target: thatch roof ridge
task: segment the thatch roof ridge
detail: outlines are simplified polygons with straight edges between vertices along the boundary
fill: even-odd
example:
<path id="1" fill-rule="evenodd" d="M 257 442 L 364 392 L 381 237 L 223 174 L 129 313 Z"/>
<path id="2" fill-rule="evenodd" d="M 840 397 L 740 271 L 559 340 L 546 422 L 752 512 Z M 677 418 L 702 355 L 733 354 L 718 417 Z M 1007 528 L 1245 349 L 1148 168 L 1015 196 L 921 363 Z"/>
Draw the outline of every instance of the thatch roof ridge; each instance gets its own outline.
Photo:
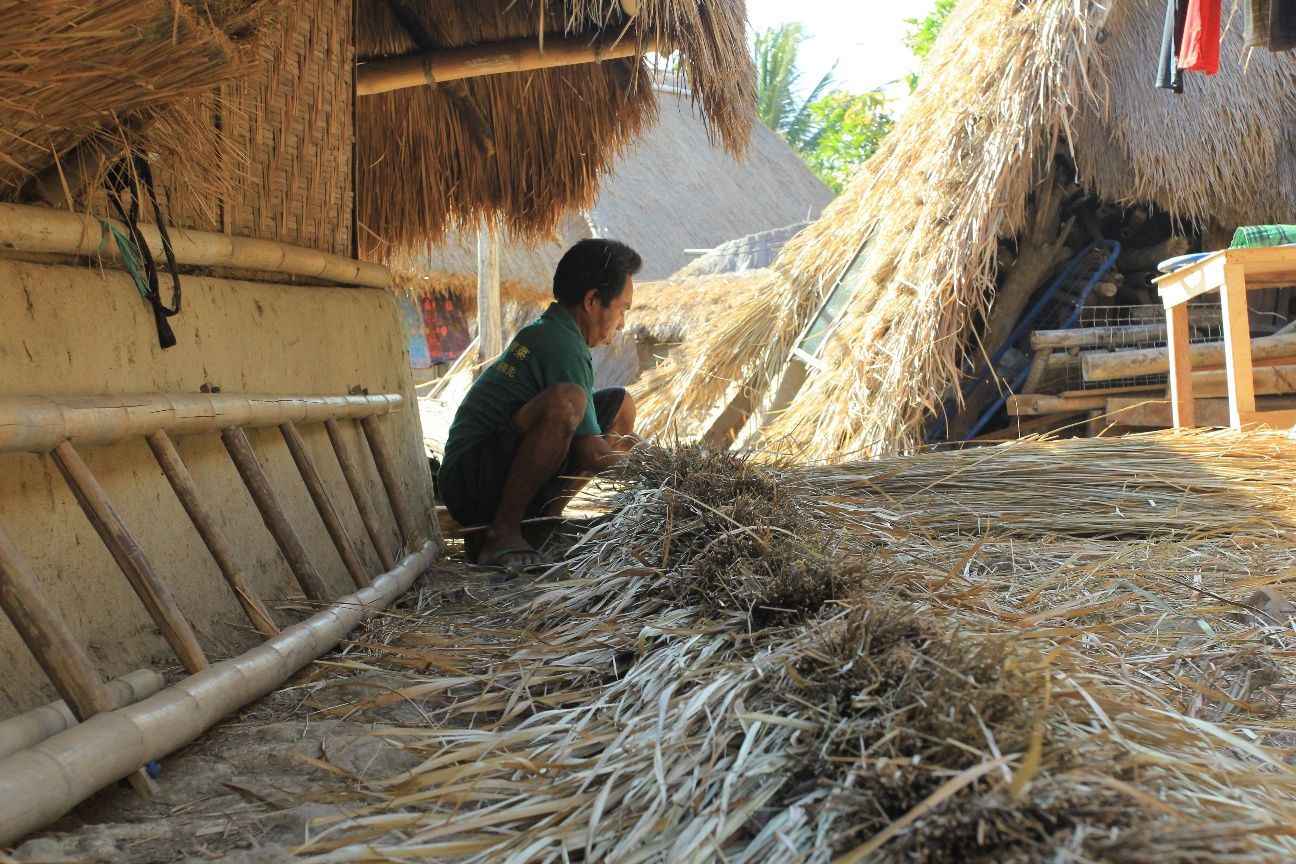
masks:
<path id="1" fill-rule="evenodd" d="M 768 269 L 760 268 L 733 273 L 711 274 L 690 278 L 653 281 L 636 285 L 633 306 L 627 316 L 626 328 L 629 333 L 663 342 L 683 342 L 692 333 L 706 330 L 722 317 L 750 299 L 774 275 Z"/>
<path id="2" fill-rule="evenodd" d="M 679 280 L 697 276 L 714 275 L 769 267 L 789 240 L 809 225 L 810 221 L 801 221 L 789 225 L 746 235 L 720 244 L 672 274 L 670 280 Z"/>

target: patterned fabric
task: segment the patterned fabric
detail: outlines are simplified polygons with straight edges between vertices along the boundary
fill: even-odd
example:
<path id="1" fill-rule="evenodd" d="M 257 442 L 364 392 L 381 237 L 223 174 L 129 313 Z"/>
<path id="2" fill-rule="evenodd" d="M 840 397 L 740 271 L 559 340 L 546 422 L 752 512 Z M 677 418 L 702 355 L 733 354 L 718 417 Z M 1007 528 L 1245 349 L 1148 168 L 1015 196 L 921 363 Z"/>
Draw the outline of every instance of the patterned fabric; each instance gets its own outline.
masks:
<path id="1" fill-rule="evenodd" d="M 1296 225 L 1260 225 L 1256 226 L 1244 226 L 1237 229 L 1230 244 L 1230 248 L 1250 248 L 1296 244 Z"/>

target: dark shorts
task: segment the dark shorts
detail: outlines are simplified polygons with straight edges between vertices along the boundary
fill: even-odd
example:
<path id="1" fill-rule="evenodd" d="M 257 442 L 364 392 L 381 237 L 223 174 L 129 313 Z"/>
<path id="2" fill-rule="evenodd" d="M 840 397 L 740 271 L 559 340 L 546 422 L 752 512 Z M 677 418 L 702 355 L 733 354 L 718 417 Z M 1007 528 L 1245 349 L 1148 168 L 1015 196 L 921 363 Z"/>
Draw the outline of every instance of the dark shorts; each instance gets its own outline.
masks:
<path id="1" fill-rule="evenodd" d="M 494 520 L 504 483 L 523 434 L 512 418 L 519 404 L 495 433 L 479 442 L 474 449 L 462 457 L 460 469 L 453 478 L 443 478 L 440 491 L 447 508 L 456 521 L 465 526 L 488 524 Z M 591 396 L 601 433 L 607 434 L 626 397 L 625 388 L 615 387 L 595 391 Z M 564 478 L 575 473 L 565 464 L 558 474 L 546 483 L 528 506 L 525 518 L 534 518 L 542 515 L 544 507 L 563 492 Z"/>

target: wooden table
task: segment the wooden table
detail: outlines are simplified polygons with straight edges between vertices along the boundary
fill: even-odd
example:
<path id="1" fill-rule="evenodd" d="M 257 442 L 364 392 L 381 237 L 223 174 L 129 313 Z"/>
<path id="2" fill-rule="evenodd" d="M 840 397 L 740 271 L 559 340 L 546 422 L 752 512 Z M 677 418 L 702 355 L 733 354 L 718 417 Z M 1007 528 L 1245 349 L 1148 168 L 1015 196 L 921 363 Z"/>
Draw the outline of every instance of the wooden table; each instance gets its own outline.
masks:
<path id="1" fill-rule="evenodd" d="M 1261 424 L 1290 427 L 1296 424 L 1296 410 L 1256 411 L 1247 291 L 1296 285 L 1296 246 L 1222 250 L 1155 280 L 1166 312 L 1169 354 L 1169 382 L 1174 428 L 1195 426 L 1191 359 L 1189 351 L 1188 301 L 1218 289 L 1221 300 L 1230 424 L 1232 428 Z"/>

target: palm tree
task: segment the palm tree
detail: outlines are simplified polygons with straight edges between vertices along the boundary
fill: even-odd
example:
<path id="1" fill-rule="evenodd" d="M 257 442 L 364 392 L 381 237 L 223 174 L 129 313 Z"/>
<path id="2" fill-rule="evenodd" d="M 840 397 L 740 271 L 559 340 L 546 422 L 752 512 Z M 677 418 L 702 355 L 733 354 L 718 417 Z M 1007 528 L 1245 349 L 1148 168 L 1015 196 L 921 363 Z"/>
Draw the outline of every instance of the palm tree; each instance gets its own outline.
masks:
<path id="1" fill-rule="evenodd" d="M 807 38 L 800 23 L 792 22 L 765 31 L 756 37 L 754 58 L 757 75 L 757 112 L 763 122 L 781 135 L 798 151 L 807 152 L 813 149 L 824 129 L 813 120 L 810 108 L 832 85 L 836 63 L 804 98 L 797 99 L 796 88 L 801 76 L 796 64 L 800 44 Z"/>

